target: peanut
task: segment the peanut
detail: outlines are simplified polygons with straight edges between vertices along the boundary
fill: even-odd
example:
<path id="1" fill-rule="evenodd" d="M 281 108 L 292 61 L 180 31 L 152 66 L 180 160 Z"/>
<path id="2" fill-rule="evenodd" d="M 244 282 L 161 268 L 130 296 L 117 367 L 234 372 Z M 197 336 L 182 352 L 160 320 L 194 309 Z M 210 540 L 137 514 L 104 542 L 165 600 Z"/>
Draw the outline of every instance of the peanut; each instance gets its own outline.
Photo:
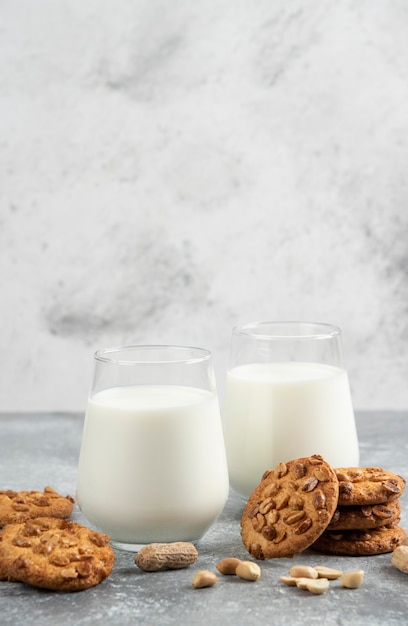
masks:
<path id="1" fill-rule="evenodd" d="M 296 584 L 299 588 L 307 590 L 312 593 L 320 595 L 324 593 L 329 587 L 329 580 L 326 578 L 311 579 L 309 578 L 300 578 L 296 580 Z"/>
<path id="2" fill-rule="evenodd" d="M 196 561 L 198 557 L 198 552 L 194 545 L 188 542 L 174 542 L 170 543 L 152 543 L 145 546 L 135 555 L 135 564 L 141 569 L 147 572 L 159 571 L 169 569 L 179 569 L 188 567 Z"/>
<path id="3" fill-rule="evenodd" d="M 358 570 L 346 573 L 341 577 L 341 586 L 346 588 L 353 589 L 360 587 L 363 581 L 364 575 L 364 570 Z"/>
<path id="4" fill-rule="evenodd" d="M 230 557 L 222 560 L 216 565 L 217 569 L 221 574 L 226 575 L 235 575 L 237 566 L 242 562 L 240 559 L 234 557 Z"/>
<path id="5" fill-rule="evenodd" d="M 199 570 L 194 576 L 192 580 L 192 586 L 195 588 L 202 588 L 214 586 L 218 579 L 216 574 L 208 570 Z"/>
<path id="6" fill-rule="evenodd" d="M 66 568 L 61 570 L 60 574 L 62 578 L 67 579 L 73 579 L 78 577 L 78 573 L 75 567 L 71 566 L 73 567 Z"/>
<path id="7" fill-rule="evenodd" d="M 408 573 L 408 545 L 403 544 L 397 547 L 393 552 L 391 558 L 391 563 L 399 570 L 404 573 Z"/>
<path id="8" fill-rule="evenodd" d="M 243 561 L 239 563 L 236 569 L 236 575 L 241 578 L 250 581 L 254 581 L 260 578 L 261 574 L 261 570 L 258 564 L 254 562 L 250 561 Z"/>
<path id="9" fill-rule="evenodd" d="M 339 578 L 343 575 L 343 571 L 338 570 L 334 569 L 324 566 L 315 566 L 315 568 L 314 568 L 318 574 L 319 578 L 323 577 L 328 579 L 330 580 L 334 580 Z"/>
<path id="10" fill-rule="evenodd" d="M 280 578 L 283 583 L 289 586 L 296 586 L 297 582 L 297 578 L 295 578 L 291 576 L 284 576 L 284 575 Z"/>
<path id="11" fill-rule="evenodd" d="M 305 578 L 316 579 L 318 578 L 318 574 L 315 568 L 309 566 L 295 565 L 290 569 L 289 573 L 292 577 L 297 578 Z"/>

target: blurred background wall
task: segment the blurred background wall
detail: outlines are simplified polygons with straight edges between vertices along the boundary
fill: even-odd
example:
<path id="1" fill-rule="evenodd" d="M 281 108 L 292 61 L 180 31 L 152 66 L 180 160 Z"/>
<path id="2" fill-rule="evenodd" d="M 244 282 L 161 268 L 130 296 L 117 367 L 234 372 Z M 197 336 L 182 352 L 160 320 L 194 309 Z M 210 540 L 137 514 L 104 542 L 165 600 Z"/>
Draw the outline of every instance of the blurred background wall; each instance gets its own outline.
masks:
<path id="1" fill-rule="evenodd" d="M 212 349 L 221 397 L 232 326 L 256 320 L 315 320 L 340 325 L 355 409 L 408 408 L 408 3 L 404 0 L 199 0 L 80 0 L 2 0 L 0 4 L 0 351 L 0 411 L 84 410 L 91 377 L 93 353 L 97 348 L 126 343 L 179 343 Z"/>

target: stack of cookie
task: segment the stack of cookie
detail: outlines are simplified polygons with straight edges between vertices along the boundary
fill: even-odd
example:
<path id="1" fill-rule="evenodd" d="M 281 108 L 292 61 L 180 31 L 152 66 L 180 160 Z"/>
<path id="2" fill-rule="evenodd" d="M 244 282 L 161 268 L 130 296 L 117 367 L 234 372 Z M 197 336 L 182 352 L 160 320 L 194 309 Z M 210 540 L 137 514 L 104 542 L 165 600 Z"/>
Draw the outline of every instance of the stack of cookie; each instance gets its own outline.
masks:
<path id="1" fill-rule="evenodd" d="M 241 517 L 241 537 L 244 545 L 253 558 L 262 559 L 281 557 L 292 557 L 310 547 L 320 552 L 329 554 L 354 556 L 379 554 L 392 551 L 403 542 L 406 536 L 405 530 L 399 526 L 401 509 L 399 499 L 405 488 L 405 479 L 398 475 L 380 468 L 349 468 L 333 469 L 319 454 L 278 464 L 275 469 L 265 471 L 260 483 L 250 495 Z"/>
<path id="2" fill-rule="evenodd" d="M 339 495 L 337 508 L 326 530 L 312 546 L 315 550 L 329 554 L 355 556 L 374 555 L 392 551 L 405 539 L 405 531 L 399 526 L 401 509 L 399 499 L 405 488 L 405 480 L 401 476 L 379 468 L 367 467 L 369 468 L 340 468 L 335 470 L 339 485 Z"/>
<path id="3" fill-rule="evenodd" d="M 67 518 L 72 513 L 74 501 L 70 496 L 62 496 L 49 486 L 42 491 L 22 491 L 4 490 L 0 491 L 0 580 L 23 582 L 46 589 L 65 591 L 76 591 L 86 589 L 100 583 L 111 573 L 114 562 L 114 552 L 110 545 L 108 536 L 89 529 Z"/>

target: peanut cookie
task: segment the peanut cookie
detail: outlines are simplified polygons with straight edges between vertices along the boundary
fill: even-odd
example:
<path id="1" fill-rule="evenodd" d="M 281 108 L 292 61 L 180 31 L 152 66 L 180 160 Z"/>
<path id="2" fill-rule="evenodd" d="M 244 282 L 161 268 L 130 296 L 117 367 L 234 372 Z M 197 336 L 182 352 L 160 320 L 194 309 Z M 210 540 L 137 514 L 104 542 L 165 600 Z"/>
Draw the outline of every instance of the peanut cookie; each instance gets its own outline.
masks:
<path id="1" fill-rule="evenodd" d="M 290 557 L 301 552 L 313 543 L 327 527 L 335 511 L 338 500 L 338 482 L 335 472 L 319 454 L 278 464 L 275 469 L 266 471 L 261 482 L 252 493 L 244 509 L 241 520 L 241 533 L 244 546 L 253 557 L 260 559 L 279 557 Z"/>
<path id="2" fill-rule="evenodd" d="M 10 524 L 4 527 L 0 535 L 0 569 L 7 578 L 16 580 L 47 589 L 65 591 L 77 591 L 86 589 L 102 582 L 111 573 L 114 562 L 114 551 L 110 545 L 108 536 L 89 529 L 71 520 L 63 520 L 55 518 L 39 518 L 16 524 Z"/>
<path id="3" fill-rule="evenodd" d="M 400 497 L 404 490 L 406 482 L 404 478 L 398 475 L 380 468 L 366 467 L 368 468 L 339 468 L 335 469 L 336 474 L 339 482 L 339 506 L 352 505 L 359 505 L 380 504 L 387 503 Z"/>
<path id="4" fill-rule="evenodd" d="M 384 504 L 353 506 L 338 506 L 328 527 L 327 530 L 346 530 L 371 529 L 387 525 L 399 519 L 401 509 L 399 500 L 394 500 Z"/>
<path id="5" fill-rule="evenodd" d="M 47 517 L 66 518 L 72 513 L 74 500 L 71 496 L 64 497 L 48 486 L 42 491 L 26 491 L 0 490 L 0 527 L 10 523 L 20 523 L 30 519 L 41 517 Z"/>
<path id="6" fill-rule="evenodd" d="M 0 581 L 18 582 L 13 578 L 9 576 L 7 576 L 6 572 L 3 570 L 1 564 L 0 567 Z M 1 528 L 0 530 L 0 542 L 1 540 Z"/>
<path id="7" fill-rule="evenodd" d="M 9 576 L 7 576 L 6 572 L 0 567 L 0 581 L 19 582 Z"/>
<path id="8" fill-rule="evenodd" d="M 7 576 L 5 572 L 1 567 L 0 565 L 0 581 L 2 581 L 7 580 Z"/>
<path id="9" fill-rule="evenodd" d="M 342 556 L 368 556 L 391 552 L 398 546 L 402 544 L 406 536 L 405 530 L 398 526 L 390 525 L 375 529 L 366 530 L 330 531 L 325 531 L 311 547 L 318 552 Z"/>

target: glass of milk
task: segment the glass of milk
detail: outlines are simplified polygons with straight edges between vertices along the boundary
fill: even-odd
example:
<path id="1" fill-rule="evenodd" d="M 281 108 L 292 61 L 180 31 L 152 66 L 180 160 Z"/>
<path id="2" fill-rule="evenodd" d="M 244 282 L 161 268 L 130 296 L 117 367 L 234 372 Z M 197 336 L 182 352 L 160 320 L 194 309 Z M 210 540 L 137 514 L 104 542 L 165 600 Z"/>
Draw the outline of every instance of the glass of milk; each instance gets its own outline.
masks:
<path id="1" fill-rule="evenodd" d="M 94 356 L 94 376 L 86 411 L 79 461 L 77 483 L 77 502 L 91 526 L 108 534 L 115 547 L 136 551 L 139 546 L 151 542 L 198 541 L 221 513 L 227 500 L 229 483 L 222 427 L 211 355 L 208 350 L 181 346 L 128 346 L 99 350 Z"/>
<path id="2" fill-rule="evenodd" d="M 313 454 L 320 454 L 334 467 L 359 466 L 359 448 L 348 377 L 343 361 L 340 328 L 326 324 L 298 322 L 260 322 L 233 329 L 223 408 L 223 423 L 231 486 L 246 499 L 259 483 L 264 472 L 278 463 Z"/>

